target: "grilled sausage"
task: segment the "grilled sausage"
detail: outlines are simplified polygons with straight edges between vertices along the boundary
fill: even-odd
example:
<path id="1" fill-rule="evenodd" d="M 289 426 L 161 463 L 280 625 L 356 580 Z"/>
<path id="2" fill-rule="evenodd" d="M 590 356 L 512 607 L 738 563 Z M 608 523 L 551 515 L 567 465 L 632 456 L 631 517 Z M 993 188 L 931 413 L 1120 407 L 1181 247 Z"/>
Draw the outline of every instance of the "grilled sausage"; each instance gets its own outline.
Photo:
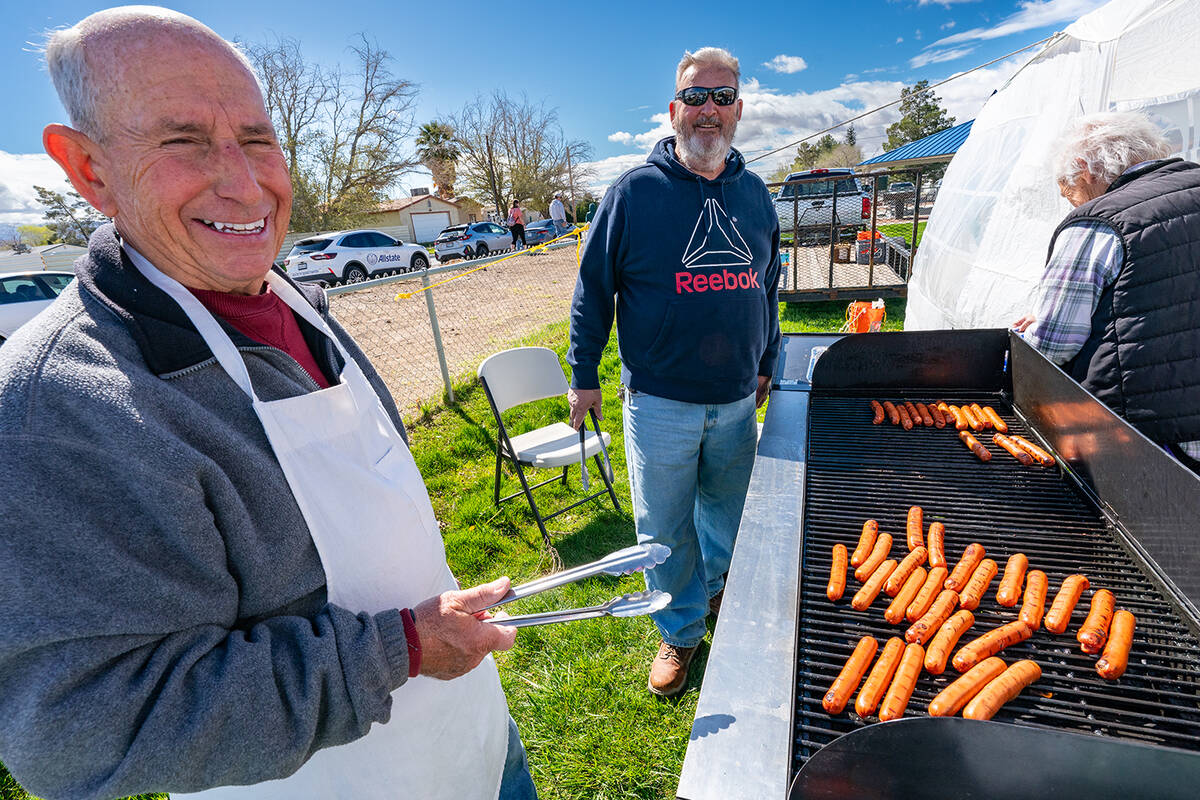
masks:
<path id="1" fill-rule="evenodd" d="M 1108 640 L 1101 658 L 1097 661 L 1096 670 L 1104 679 L 1115 680 L 1122 676 L 1127 666 L 1135 625 L 1135 616 L 1127 610 L 1122 609 L 1115 612 L 1109 634 Z"/>
<path id="2" fill-rule="evenodd" d="M 943 673 L 952 651 L 962 634 L 974 624 L 975 618 L 972 612 L 964 609 L 955 613 L 940 627 L 928 646 L 925 656 L 925 668 L 930 674 L 939 675 Z"/>
<path id="3" fill-rule="evenodd" d="M 924 645 L 946 621 L 954 610 L 958 603 L 959 597 L 957 593 L 951 590 L 943 590 L 926 613 L 922 617 L 912 624 L 905 634 L 905 641 L 914 642 Z"/>
<path id="4" fill-rule="evenodd" d="M 898 405 L 897 409 L 900 419 L 901 426 L 906 430 L 912 430 L 914 425 L 914 421 L 910 415 L 905 405 Z"/>
<path id="5" fill-rule="evenodd" d="M 832 562 L 827 590 L 827 596 L 830 601 L 836 602 L 843 596 L 846 585 L 847 559 L 847 551 L 845 545 L 838 543 L 833 546 Z"/>
<path id="6" fill-rule="evenodd" d="M 1030 660 L 1022 660 L 1015 663 L 999 676 L 990 681 L 967 705 L 962 712 L 965 719 L 990 720 L 1003 705 L 1014 698 L 1025 688 L 1040 678 L 1042 674 L 1041 666 Z"/>
<path id="7" fill-rule="evenodd" d="M 980 543 L 971 543 L 964 551 L 963 556 L 951 572 L 943 587 L 957 592 L 963 589 L 976 568 L 987 554 L 984 548 Z"/>
<path id="8" fill-rule="evenodd" d="M 1045 573 L 1039 570 L 1030 570 L 1026 577 L 1026 585 L 1023 604 L 1019 614 L 1019 619 L 1024 622 L 1034 631 L 1038 630 L 1041 624 L 1044 612 L 1044 606 L 1048 588 L 1048 579 Z"/>
<path id="9" fill-rule="evenodd" d="M 892 680 L 905 648 L 905 643 L 898 637 L 890 637 L 885 645 L 858 694 L 855 704 L 855 711 L 861 717 L 867 717 L 874 713 Z"/>
<path id="10" fill-rule="evenodd" d="M 918 547 L 907 555 L 899 564 L 889 577 L 885 585 L 884 590 L 891 598 L 896 596 L 914 570 L 924 563 L 927 553 L 926 547 Z"/>
<path id="11" fill-rule="evenodd" d="M 992 442 L 1001 447 L 1020 462 L 1024 466 L 1029 466 L 1033 464 L 1034 460 L 1032 456 L 1018 445 L 1009 437 L 1003 434 L 997 433 L 992 436 Z"/>
<path id="12" fill-rule="evenodd" d="M 993 425 L 992 421 L 988 418 L 979 403 L 972 403 L 969 407 L 972 413 L 979 422 L 981 431 L 982 430 L 992 429 Z"/>
<path id="13" fill-rule="evenodd" d="M 898 667 L 879 711 L 879 719 L 884 722 L 902 717 L 911 697 L 922 667 L 924 656 L 924 651 L 921 645 L 911 643 L 906 646 Z"/>
<path id="14" fill-rule="evenodd" d="M 953 716 L 977 694 L 983 687 L 1006 670 L 1006 665 L 1000 658 L 992 657 L 981 662 L 951 683 L 937 695 L 929 705 L 929 716 Z"/>
<path id="15" fill-rule="evenodd" d="M 1009 437 L 1020 447 L 1028 453 L 1043 466 L 1052 466 L 1056 463 L 1054 457 L 1047 452 L 1024 437 L 1014 435 Z"/>
<path id="16" fill-rule="evenodd" d="M 897 563 L 894 559 L 888 559 L 881 563 L 852 598 L 851 607 L 858 611 L 867 610 L 878 596 L 890 574 L 895 570 Z"/>
<path id="17" fill-rule="evenodd" d="M 961 408 L 955 405 L 948 405 L 948 411 L 954 419 L 956 429 L 960 431 L 966 430 L 969 426 L 965 416 L 963 414 Z"/>
<path id="18" fill-rule="evenodd" d="M 1001 433 L 1007 433 L 1008 429 L 1007 425 L 997 412 L 990 406 L 983 406 L 982 411 L 984 416 L 991 424 L 991 426 Z"/>
<path id="19" fill-rule="evenodd" d="M 971 406 L 965 404 L 960 407 L 961 413 L 965 421 L 971 430 L 978 431 L 982 429 L 982 424 L 975 414 Z"/>
<path id="20" fill-rule="evenodd" d="M 943 523 L 936 521 L 930 524 L 928 534 L 928 545 L 929 561 L 930 567 L 944 567 L 948 566 L 944 551 L 944 541 L 945 527 Z"/>
<path id="21" fill-rule="evenodd" d="M 915 622 L 925 614 L 935 601 L 938 595 L 942 591 L 944 582 L 948 574 L 948 570 L 944 567 L 932 567 L 924 583 L 915 598 L 906 610 L 905 618 L 911 623 Z"/>
<path id="22" fill-rule="evenodd" d="M 907 411 L 915 426 L 919 426 L 923 425 L 923 421 L 914 403 L 910 401 L 904 401 L 904 409 Z"/>
<path id="23" fill-rule="evenodd" d="M 911 506 L 908 512 L 907 519 L 907 547 L 911 551 L 924 544 L 923 525 L 923 509 L 919 506 Z"/>
<path id="24" fill-rule="evenodd" d="M 1004 649 L 1029 639 L 1033 633 L 1032 629 L 1022 621 L 1018 620 L 1005 624 L 978 637 L 962 647 L 952 658 L 953 667 L 960 672 L 964 672 L 986 658 L 995 655 Z"/>
<path id="25" fill-rule="evenodd" d="M 876 520 L 871 519 L 864 522 L 858 545 L 852 554 L 849 562 L 851 566 L 857 567 L 864 561 L 871 552 L 875 544 L 878 533 L 878 525 Z"/>
<path id="26" fill-rule="evenodd" d="M 857 568 L 855 572 L 855 578 L 861 582 L 866 581 L 887 558 L 892 546 L 892 538 L 890 534 L 883 533 L 879 535 L 870 554 Z"/>
<path id="27" fill-rule="evenodd" d="M 926 570 L 922 567 L 918 566 L 908 577 L 903 586 L 893 599 L 885 611 L 884 617 L 887 622 L 894 625 L 898 624 L 905 619 L 906 610 L 910 606 L 927 579 Z"/>
<path id="28" fill-rule="evenodd" d="M 1001 582 L 996 595 L 996 600 L 999 605 L 1006 607 L 1013 607 L 1019 601 L 1026 571 L 1028 567 L 1028 558 L 1022 553 L 1016 553 L 1008 559 Z"/>
<path id="29" fill-rule="evenodd" d="M 1044 627 L 1048 631 L 1055 634 L 1062 634 L 1068 627 L 1072 613 L 1082 594 L 1091 584 L 1084 575 L 1075 574 L 1067 577 L 1060 588 L 1050 608 L 1045 617 Z"/>
<path id="30" fill-rule="evenodd" d="M 870 636 L 864 636 L 860 640 L 839 674 L 822 700 L 822 705 L 829 714 L 839 714 L 843 710 L 851 695 L 858 686 L 878 648 L 877 640 Z"/>
<path id="31" fill-rule="evenodd" d="M 920 417 L 922 422 L 926 427 L 930 427 L 934 425 L 934 419 L 930 410 L 925 403 L 919 402 L 915 404 L 916 410 Z"/>
<path id="32" fill-rule="evenodd" d="M 947 422 L 946 416 L 943 412 L 942 407 L 945 404 L 940 404 L 936 405 L 931 403 L 927 406 L 933 420 L 934 425 L 939 429 L 944 428 Z"/>
<path id="33" fill-rule="evenodd" d="M 998 564 L 990 558 L 984 558 L 972 574 L 961 594 L 960 601 L 962 609 L 973 610 L 978 607 L 991 582 L 998 572 Z"/>
<path id="34" fill-rule="evenodd" d="M 880 402 L 876 400 L 871 400 L 870 403 L 873 413 L 872 424 L 877 425 L 882 423 L 885 417 L 884 409 Z"/>
<path id="35" fill-rule="evenodd" d="M 1115 598 L 1112 592 L 1106 589 L 1100 589 L 1093 594 L 1089 612 L 1077 635 L 1082 651 L 1089 654 L 1100 653 L 1107 641 L 1109 629 L 1111 624 L 1115 605 Z"/>
<path id="36" fill-rule="evenodd" d="M 890 401 L 884 401 L 882 405 L 886 414 L 891 424 L 896 425 L 900 424 L 900 418 L 897 407 Z"/>
<path id="37" fill-rule="evenodd" d="M 960 440 L 971 450 L 980 461 L 986 462 L 991 460 L 992 456 L 991 452 L 983 445 L 968 431 L 964 430 L 959 432 Z"/>

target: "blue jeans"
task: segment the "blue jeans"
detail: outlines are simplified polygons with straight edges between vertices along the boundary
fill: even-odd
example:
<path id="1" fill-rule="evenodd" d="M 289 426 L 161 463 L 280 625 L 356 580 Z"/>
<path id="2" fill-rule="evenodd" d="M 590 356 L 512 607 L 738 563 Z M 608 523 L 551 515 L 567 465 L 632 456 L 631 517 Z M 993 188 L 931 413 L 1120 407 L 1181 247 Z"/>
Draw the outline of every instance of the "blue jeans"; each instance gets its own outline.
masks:
<path id="1" fill-rule="evenodd" d="M 502 777 L 498 800 L 536 800 L 537 794 L 530 772 L 526 752 L 519 735 L 515 722 L 510 715 L 509 724 L 508 749 Z"/>
<path id="2" fill-rule="evenodd" d="M 666 562 L 645 573 L 647 589 L 671 593 L 671 605 L 651 616 L 666 643 L 681 647 L 694 647 L 703 639 L 709 598 L 722 589 L 740 520 L 757 444 L 754 394 L 728 404 L 702 405 L 671 400 L 639 392 L 628 391 L 623 409 L 626 456 L 639 543 L 659 542 L 673 550 Z"/>

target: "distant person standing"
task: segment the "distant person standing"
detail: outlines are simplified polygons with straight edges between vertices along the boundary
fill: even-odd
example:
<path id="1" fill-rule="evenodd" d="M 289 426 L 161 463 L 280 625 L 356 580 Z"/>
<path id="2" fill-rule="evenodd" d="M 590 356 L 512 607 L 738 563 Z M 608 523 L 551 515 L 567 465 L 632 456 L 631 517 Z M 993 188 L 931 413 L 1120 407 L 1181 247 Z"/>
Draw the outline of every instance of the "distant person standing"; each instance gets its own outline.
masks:
<path id="1" fill-rule="evenodd" d="M 518 201 L 514 200 L 511 207 L 507 221 L 512 234 L 513 247 L 516 247 L 518 238 L 520 238 L 522 248 L 527 247 L 524 229 L 524 217 Z"/>
<path id="2" fill-rule="evenodd" d="M 549 208 L 550 216 L 557 229 L 565 228 L 567 224 L 566 219 L 566 215 L 561 192 L 555 192 L 554 196 Z"/>

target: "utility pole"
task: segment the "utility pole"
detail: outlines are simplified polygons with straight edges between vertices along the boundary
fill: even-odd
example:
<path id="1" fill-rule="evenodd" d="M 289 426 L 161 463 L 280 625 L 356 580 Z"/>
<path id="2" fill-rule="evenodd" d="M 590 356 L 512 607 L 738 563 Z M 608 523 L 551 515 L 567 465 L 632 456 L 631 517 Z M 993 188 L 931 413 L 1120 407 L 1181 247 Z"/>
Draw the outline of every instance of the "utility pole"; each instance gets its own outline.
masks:
<path id="1" fill-rule="evenodd" d="M 570 146 L 566 146 L 566 156 L 568 171 L 569 188 L 571 204 L 571 218 L 573 223 L 577 223 L 577 207 L 575 201 L 574 186 L 571 159 Z"/>

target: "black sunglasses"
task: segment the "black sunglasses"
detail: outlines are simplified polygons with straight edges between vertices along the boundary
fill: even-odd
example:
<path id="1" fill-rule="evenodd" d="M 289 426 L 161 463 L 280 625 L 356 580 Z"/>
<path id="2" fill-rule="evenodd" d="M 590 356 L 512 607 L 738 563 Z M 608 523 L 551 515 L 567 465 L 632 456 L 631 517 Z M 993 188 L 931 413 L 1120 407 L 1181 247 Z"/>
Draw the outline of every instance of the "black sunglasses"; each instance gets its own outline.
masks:
<path id="1" fill-rule="evenodd" d="M 738 92 L 736 88 L 727 86 L 711 88 L 694 86 L 683 89 L 676 93 L 675 98 L 690 106 L 699 106 L 704 105 L 710 95 L 717 106 L 730 106 L 737 100 Z"/>

